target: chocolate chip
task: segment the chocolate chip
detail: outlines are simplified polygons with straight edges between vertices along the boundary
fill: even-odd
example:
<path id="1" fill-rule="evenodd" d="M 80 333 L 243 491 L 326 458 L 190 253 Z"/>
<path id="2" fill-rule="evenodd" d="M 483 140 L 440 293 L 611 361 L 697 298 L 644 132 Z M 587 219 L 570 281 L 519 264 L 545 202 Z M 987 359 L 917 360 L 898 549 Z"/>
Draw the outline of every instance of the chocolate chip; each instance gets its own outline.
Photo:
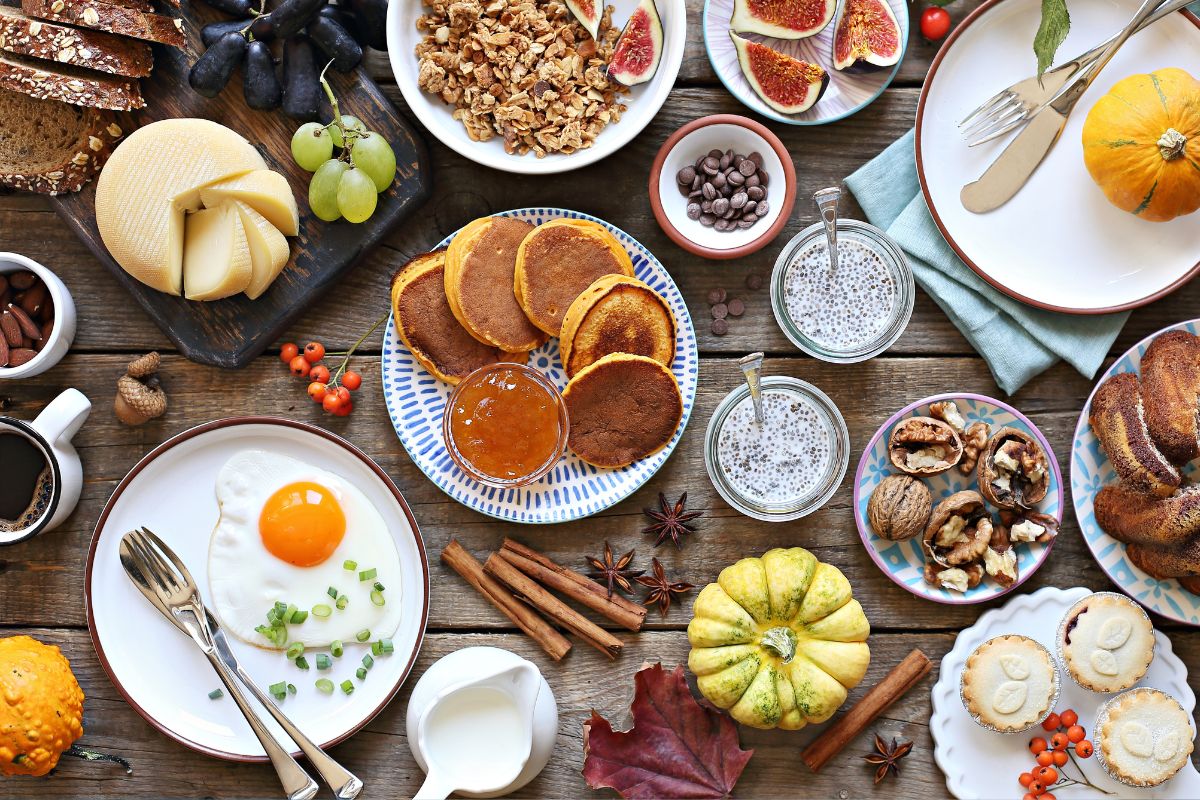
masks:
<path id="1" fill-rule="evenodd" d="M 730 156 L 727 154 L 721 156 L 719 160 L 719 169 L 724 170 L 730 166 Z"/>
<path id="2" fill-rule="evenodd" d="M 699 222 L 706 227 L 712 227 L 716 221 L 716 217 L 711 214 L 702 214 L 699 219 Z"/>
<path id="3" fill-rule="evenodd" d="M 692 202 L 688 204 L 686 212 L 689 219 L 698 220 L 701 215 L 701 207 L 699 203 Z"/>
<path id="4" fill-rule="evenodd" d="M 692 185 L 692 190 L 699 190 L 702 186 L 704 182 L 702 175 L 697 175 L 695 179 L 693 180 Z"/>
<path id="5" fill-rule="evenodd" d="M 753 291 L 756 291 L 762 287 L 763 283 L 763 279 L 761 275 L 756 273 L 752 273 L 746 276 L 745 284 L 747 288 Z"/>
<path id="6" fill-rule="evenodd" d="M 751 216 L 749 217 L 745 217 L 738 221 L 738 227 L 741 229 L 747 229 L 753 226 L 757 220 L 757 217 Z"/>
<path id="7" fill-rule="evenodd" d="M 742 209 L 743 215 L 746 216 L 753 214 L 757 206 L 757 202 L 752 200 L 747 200 Z"/>
<path id="8" fill-rule="evenodd" d="M 737 166 L 740 173 L 747 177 L 749 177 L 756 174 L 758 168 L 753 162 L 748 159 L 744 159 Z"/>
<path id="9" fill-rule="evenodd" d="M 687 197 L 690 193 L 690 184 L 685 185 L 683 184 L 677 184 L 677 188 L 682 196 Z"/>
<path id="10" fill-rule="evenodd" d="M 721 150 L 717 149 L 711 149 L 707 155 L 707 158 L 719 159 L 723 154 Z"/>
<path id="11" fill-rule="evenodd" d="M 765 195 L 765 190 L 758 186 L 751 186 L 745 190 L 750 200 L 757 201 L 763 199 Z"/>
<path id="12" fill-rule="evenodd" d="M 690 201 L 699 202 L 703 197 L 703 192 L 699 190 L 694 190 L 696 191 L 689 192 L 687 196 Z"/>
<path id="13" fill-rule="evenodd" d="M 711 314 L 714 319 L 723 319 L 728 316 L 728 306 L 724 303 L 716 303 L 711 308 Z"/>
<path id="14" fill-rule="evenodd" d="M 727 295 L 725 288 L 717 288 L 709 291 L 708 296 L 708 301 L 710 305 L 714 305 L 725 302 Z"/>
<path id="15" fill-rule="evenodd" d="M 757 168 L 761 169 L 763 165 L 763 159 L 762 155 L 758 151 L 754 151 L 747 156 L 748 159 L 755 164 Z"/>
<path id="16" fill-rule="evenodd" d="M 766 200 L 759 202 L 755 210 L 755 214 L 760 218 L 766 216 L 769 212 L 769 204 Z"/>
<path id="17" fill-rule="evenodd" d="M 731 196 L 730 203 L 734 208 L 740 209 L 744 207 L 749 199 L 746 193 L 739 191 Z"/>
<path id="18" fill-rule="evenodd" d="M 764 171 L 757 173 L 761 186 L 766 187 L 769 183 L 769 174 Z"/>
<path id="19" fill-rule="evenodd" d="M 724 216 L 730 209 L 731 205 L 729 200 L 721 196 L 713 201 L 712 209 L 713 213 L 719 216 Z"/>
<path id="20" fill-rule="evenodd" d="M 760 185 L 760 176 L 756 173 L 746 178 L 745 185 L 748 187 L 756 187 Z"/>
<path id="21" fill-rule="evenodd" d="M 702 210 L 702 212 L 706 214 L 712 213 L 712 201 L 708 200 L 704 200 L 700 203 Z"/>
<path id="22" fill-rule="evenodd" d="M 711 325 L 711 332 L 716 336 L 723 336 L 727 334 L 729 329 L 728 322 L 724 319 L 715 319 Z"/>
<path id="23" fill-rule="evenodd" d="M 719 173 L 713 177 L 711 183 L 716 189 L 722 189 L 726 186 L 727 180 L 725 174 Z"/>
<path id="24" fill-rule="evenodd" d="M 741 186 L 745 183 L 746 179 L 739 171 L 731 171 L 729 174 L 727 179 L 729 183 L 735 186 Z"/>
<path id="25" fill-rule="evenodd" d="M 722 217 L 714 223 L 714 228 L 719 231 L 726 231 L 730 230 L 730 224 L 727 218 Z"/>
<path id="26" fill-rule="evenodd" d="M 715 200 L 719 193 L 717 189 L 710 183 L 705 183 L 701 188 L 705 199 L 710 200 Z"/>
<path id="27" fill-rule="evenodd" d="M 677 182 L 681 185 L 689 185 L 695 180 L 697 173 L 695 167 L 691 166 L 687 166 L 680 170 L 677 175 Z"/>
<path id="28" fill-rule="evenodd" d="M 702 167 L 704 172 L 710 176 L 716 174 L 719 169 L 719 160 L 710 156 L 704 160 Z"/>
<path id="29" fill-rule="evenodd" d="M 741 317 L 745 311 L 745 303 L 739 298 L 735 298 L 730 300 L 727 306 L 729 316 L 734 317 Z"/>

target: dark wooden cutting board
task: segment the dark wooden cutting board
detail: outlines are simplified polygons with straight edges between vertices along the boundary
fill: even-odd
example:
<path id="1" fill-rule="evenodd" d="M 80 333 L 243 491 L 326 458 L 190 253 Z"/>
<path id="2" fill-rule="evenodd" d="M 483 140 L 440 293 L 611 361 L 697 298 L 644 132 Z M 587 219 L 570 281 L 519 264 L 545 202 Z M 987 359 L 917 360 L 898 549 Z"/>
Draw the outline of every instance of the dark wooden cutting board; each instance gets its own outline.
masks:
<path id="1" fill-rule="evenodd" d="M 322 222 L 308 211 L 307 192 L 310 175 L 293 163 L 289 142 L 299 123 L 279 111 L 260 112 L 249 109 L 243 101 L 240 70 L 236 71 L 226 90 L 211 100 L 191 91 L 187 81 L 191 65 L 203 50 L 198 30 L 209 21 L 226 18 L 195 0 L 182 7 L 190 46 L 186 52 L 156 44 L 153 75 L 141 83 L 147 106 L 121 121 L 129 129 L 167 118 L 197 117 L 217 121 L 244 136 L 258 148 L 269 167 L 287 176 L 300 208 L 300 235 L 288 239 L 292 251 L 289 265 L 263 296 L 253 301 L 241 295 L 214 302 L 196 302 L 158 292 L 133 279 L 111 258 L 98 233 L 95 216 L 95 180 L 80 192 L 51 199 L 58 213 L 84 243 L 119 280 L 184 355 L 196 362 L 230 368 L 241 368 L 282 335 L 293 320 L 424 202 L 430 188 L 430 166 L 424 142 L 360 68 L 349 74 L 327 73 L 342 112 L 361 118 L 369 129 L 382 133 L 397 153 L 397 181 L 381 196 L 375 214 L 364 223 Z"/>

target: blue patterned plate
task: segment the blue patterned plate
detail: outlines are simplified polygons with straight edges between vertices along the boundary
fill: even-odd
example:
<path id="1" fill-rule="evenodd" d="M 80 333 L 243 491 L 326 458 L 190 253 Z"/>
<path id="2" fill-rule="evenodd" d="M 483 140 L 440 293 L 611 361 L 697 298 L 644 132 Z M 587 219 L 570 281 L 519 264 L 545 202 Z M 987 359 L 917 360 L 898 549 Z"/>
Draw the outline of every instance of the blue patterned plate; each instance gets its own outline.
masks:
<path id="1" fill-rule="evenodd" d="M 580 519 L 607 509 L 637 490 L 666 462 L 684 432 L 693 406 L 697 389 L 698 347 L 689 312 L 680 291 L 664 266 L 642 245 L 623 231 L 603 221 L 579 212 L 550 208 L 525 208 L 497 214 L 524 220 L 535 225 L 558 218 L 591 220 L 607 227 L 631 256 L 636 276 L 668 300 L 677 324 L 676 354 L 672 367 L 683 397 L 683 418 L 673 437 L 664 449 L 623 469 L 607 469 L 590 466 L 568 451 L 546 477 L 529 486 L 516 489 L 490 488 L 466 476 L 451 460 L 442 437 L 442 416 L 452 388 L 432 376 L 414 360 L 396 334 L 394 319 L 389 318 L 383 341 L 382 364 L 383 393 L 394 429 L 415 464 L 441 489 L 455 500 L 476 511 L 503 520 L 522 523 L 556 523 Z M 568 383 L 559 357 L 558 340 L 554 339 L 530 353 L 529 364 L 547 373 L 561 390 Z M 453 237 L 453 233 L 435 246 L 446 247 Z"/>
<path id="2" fill-rule="evenodd" d="M 1088 422 L 1094 389 L 1081 413 L 1074 436 L 1070 466 L 1071 487 L 1075 513 L 1085 540 L 1101 568 L 1120 589 L 1149 609 L 1168 619 L 1200 627 L 1200 597 L 1184 589 L 1176 579 L 1156 580 L 1125 558 L 1125 545 L 1104 532 L 1096 523 L 1093 506 L 1094 498 L 1103 486 L 1116 480 L 1115 473 Z M 1200 333 L 1200 319 L 1176 324 L 1152 334 L 1130 349 L 1109 368 L 1097 383 L 1097 387 L 1111 376 L 1121 372 L 1137 372 L 1143 355 L 1152 340 L 1169 330 L 1185 330 L 1194 334 Z M 1197 476 L 1194 463 L 1184 473 L 1193 479 Z"/>
<path id="3" fill-rule="evenodd" d="M 899 543 L 876 536 L 867 521 L 866 510 L 871 493 L 883 479 L 894 472 L 888 456 L 887 439 L 893 427 L 904 418 L 929 415 L 929 405 L 942 400 L 954 400 L 968 424 L 980 421 L 990 423 L 992 432 L 1007 426 L 1028 432 L 1036 438 L 1046 453 L 1051 466 L 1048 494 L 1036 510 L 1053 516 L 1061 522 L 1063 501 L 1062 479 L 1057 460 L 1046 438 L 1030 420 L 1007 403 L 977 394 L 960 393 L 931 396 L 906 406 L 881 426 L 867 445 L 856 472 L 853 497 L 856 524 L 868 554 L 891 580 L 915 595 L 944 604 L 974 604 L 994 599 L 1012 591 L 1033 575 L 1049 555 L 1054 541 L 1046 544 L 1032 543 L 1018 545 L 1018 580 L 1008 588 L 1002 587 L 988 576 L 976 587 L 962 593 L 928 585 L 924 580 L 925 559 L 919 536 Z M 936 504 L 957 491 L 977 488 L 974 474 L 965 477 L 955 468 L 925 480 Z"/>

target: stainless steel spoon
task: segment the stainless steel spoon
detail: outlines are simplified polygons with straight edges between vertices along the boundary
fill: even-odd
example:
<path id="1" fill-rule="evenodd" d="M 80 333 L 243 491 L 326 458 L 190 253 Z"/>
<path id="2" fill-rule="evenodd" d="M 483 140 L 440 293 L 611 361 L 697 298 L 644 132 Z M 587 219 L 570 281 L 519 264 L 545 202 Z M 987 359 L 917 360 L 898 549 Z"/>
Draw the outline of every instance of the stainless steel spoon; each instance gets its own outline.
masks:
<path id="1" fill-rule="evenodd" d="M 755 414 L 756 423 L 760 425 L 764 424 L 764 415 L 761 394 L 761 372 L 765 354 L 757 351 L 742 358 L 738 362 L 743 372 L 746 382 L 749 387 Z"/>

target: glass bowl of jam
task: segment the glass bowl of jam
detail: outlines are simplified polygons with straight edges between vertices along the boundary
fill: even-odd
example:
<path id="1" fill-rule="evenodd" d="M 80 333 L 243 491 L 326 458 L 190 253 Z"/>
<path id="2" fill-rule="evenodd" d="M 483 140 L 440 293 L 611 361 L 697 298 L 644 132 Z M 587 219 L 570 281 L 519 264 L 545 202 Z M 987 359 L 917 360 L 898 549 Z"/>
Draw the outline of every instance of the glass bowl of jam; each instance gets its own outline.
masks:
<path id="1" fill-rule="evenodd" d="M 717 407 L 706 430 L 705 463 L 711 482 L 725 501 L 744 514 L 764 521 L 788 521 L 807 515 L 824 505 L 839 486 L 848 468 L 850 452 L 848 430 L 840 411 L 828 396 L 811 384 L 786 376 L 771 376 L 760 379 L 764 422 L 757 422 L 749 387 L 744 384 L 730 392 Z"/>
<path id="2" fill-rule="evenodd" d="M 552 381 L 540 371 L 518 363 L 498 363 L 480 368 L 461 381 L 450 396 L 443 419 L 443 435 L 449 454 L 456 465 L 472 478 L 486 485 L 501 488 L 512 488 L 529 485 L 547 474 L 564 453 L 569 435 L 569 420 L 562 395 Z"/>
<path id="3" fill-rule="evenodd" d="M 837 219 L 838 266 L 832 270 L 824 224 L 819 222 L 802 230 L 782 249 L 773 269 L 770 286 L 772 308 L 778 324 L 792 343 L 815 358 L 836 363 L 853 363 L 872 358 L 890 347 L 907 327 L 914 306 L 915 288 L 912 271 L 902 250 L 894 240 L 877 227 L 850 218 Z"/>

